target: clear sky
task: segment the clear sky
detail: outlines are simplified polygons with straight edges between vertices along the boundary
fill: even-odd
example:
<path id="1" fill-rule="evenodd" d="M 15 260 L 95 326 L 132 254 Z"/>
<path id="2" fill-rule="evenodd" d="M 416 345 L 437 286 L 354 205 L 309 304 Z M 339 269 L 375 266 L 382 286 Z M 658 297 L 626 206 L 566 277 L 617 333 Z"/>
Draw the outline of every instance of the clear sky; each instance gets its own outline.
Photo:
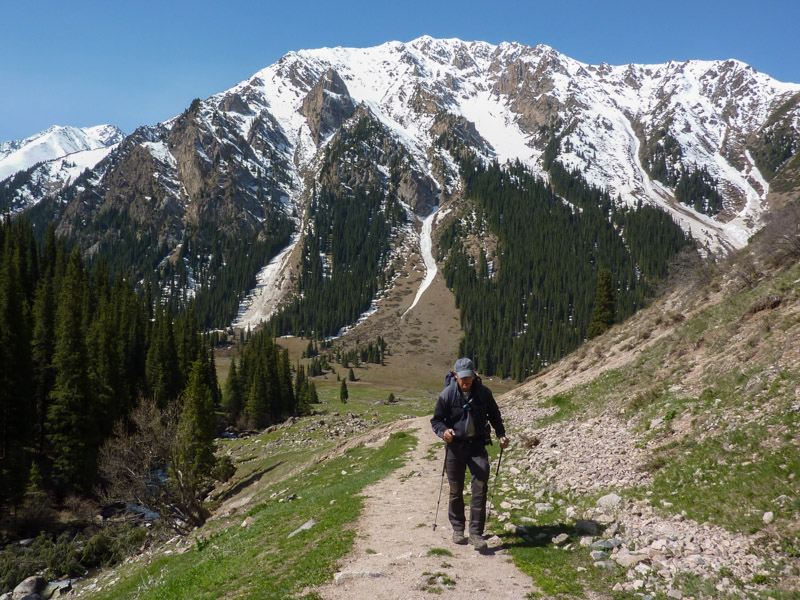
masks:
<path id="1" fill-rule="evenodd" d="M 0 141 L 25 138 L 53 125 L 89 126 L 110 123 L 130 134 L 136 126 L 164 121 L 185 109 L 196 96 L 203 99 L 233 86 L 292 50 L 337 46 L 367 47 L 390 41 L 409 41 L 423 35 L 495 43 L 515 41 L 532 46 L 542 42 L 577 60 L 593 64 L 659 63 L 672 60 L 737 58 L 779 80 L 800 83 L 800 0 L 720 1 L 693 0 L 623 1 L 404 0 L 339 1 L 305 0 L 270 1 L 240 0 L 179 2 L 168 0 L 30 0 L 26 1 L 0 0 Z"/>

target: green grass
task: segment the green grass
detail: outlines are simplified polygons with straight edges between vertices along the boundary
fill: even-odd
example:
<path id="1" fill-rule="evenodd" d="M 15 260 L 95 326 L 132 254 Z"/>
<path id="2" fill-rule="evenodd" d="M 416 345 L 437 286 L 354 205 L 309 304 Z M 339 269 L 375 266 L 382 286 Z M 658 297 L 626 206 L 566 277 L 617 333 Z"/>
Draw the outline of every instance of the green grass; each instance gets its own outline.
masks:
<path id="1" fill-rule="evenodd" d="M 654 470 L 653 501 L 667 501 L 673 504 L 670 510 L 677 513 L 683 510 L 691 518 L 699 522 L 708 521 L 734 532 L 753 533 L 763 528 L 762 514 L 771 510 L 777 518 L 791 518 L 793 508 L 792 501 L 798 499 L 796 488 L 788 477 L 792 473 L 800 473 L 800 452 L 796 444 L 784 441 L 771 450 L 763 448 L 770 438 L 764 426 L 752 425 L 730 430 L 721 435 L 699 441 L 689 437 L 664 449 L 650 463 Z M 774 503 L 774 499 L 783 495 L 789 498 L 783 509 Z"/>
<path id="2" fill-rule="evenodd" d="M 453 553 L 449 550 L 444 548 L 430 548 L 427 553 L 428 556 L 445 556 L 452 557 Z"/>
<path id="3" fill-rule="evenodd" d="M 378 449 L 359 448 L 314 467 L 314 476 L 304 473 L 279 484 L 298 497 L 291 502 L 266 501 L 248 512 L 254 523 L 246 528 L 240 527 L 241 516 L 183 554 L 162 556 L 148 565 L 135 567 L 122 576 L 118 584 L 106 588 L 92 598 L 131 598 L 151 599 L 186 598 L 205 599 L 225 597 L 283 599 L 293 596 L 306 587 L 319 584 L 331 578 L 338 560 L 351 549 L 355 535 L 351 525 L 362 510 L 363 500 L 358 494 L 366 486 L 384 477 L 403 464 L 403 456 L 417 441 L 407 433 L 397 433 Z M 310 529 L 288 538 L 291 533 L 313 517 L 315 523 Z"/>

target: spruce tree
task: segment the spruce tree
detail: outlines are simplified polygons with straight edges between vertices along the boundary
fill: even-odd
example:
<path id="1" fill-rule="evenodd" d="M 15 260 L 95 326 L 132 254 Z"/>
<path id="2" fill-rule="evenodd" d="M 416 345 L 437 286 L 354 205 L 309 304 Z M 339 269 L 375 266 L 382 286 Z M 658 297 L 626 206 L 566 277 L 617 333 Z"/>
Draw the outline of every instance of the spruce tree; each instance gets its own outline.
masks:
<path id="1" fill-rule="evenodd" d="M 27 474 L 27 461 L 24 449 L 33 424 L 32 403 L 32 386 L 30 380 L 32 372 L 28 325 L 28 311 L 22 283 L 23 279 L 21 253 L 21 227 L 6 226 L 0 226 L 5 231 L 4 242 L 0 266 L 0 490 L 0 501 L 4 496 L 16 500 L 23 493 Z"/>
<path id="2" fill-rule="evenodd" d="M 56 317 L 54 358 L 53 363 L 56 374 L 47 415 L 47 428 L 53 461 L 53 474 L 63 488 L 72 489 L 89 493 L 94 476 L 96 444 L 100 437 L 93 418 L 93 396 L 88 371 L 88 361 L 83 328 L 84 294 L 86 286 L 85 274 L 80 254 L 76 249 L 70 257 L 66 271 L 62 280 Z"/>
<path id="3" fill-rule="evenodd" d="M 598 280 L 592 314 L 586 335 L 587 339 L 591 339 L 605 332 L 613 325 L 615 318 L 615 302 L 612 276 L 609 269 L 605 268 L 600 270 Z"/>
<path id="4" fill-rule="evenodd" d="M 52 363 L 54 352 L 55 306 L 53 287 L 51 278 L 48 274 L 38 285 L 33 309 L 34 317 L 34 328 L 32 338 L 32 355 L 35 386 L 34 390 L 35 432 L 36 445 L 39 452 L 44 452 L 45 432 L 45 423 L 49 401 L 49 396 L 53 386 L 55 375 Z"/>
<path id="5" fill-rule="evenodd" d="M 280 388 L 281 402 L 283 409 L 284 415 L 294 415 L 298 414 L 298 408 L 296 399 L 292 387 L 291 368 L 288 349 L 283 349 L 280 355 L 277 366 L 278 372 L 277 374 Z"/>
<path id="6" fill-rule="evenodd" d="M 231 366 L 225 386 L 225 390 L 223 404 L 223 409 L 228 416 L 231 422 L 235 423 L 239 417 L 243 409 L 244 405 L 243 392 L 241 382 L 237 371 L 235 358 L 231 360 Z"/>
<path id="7" fill-rule="evenodd" d="M 215 464 L 214 447 L 215 428 L 213 395 L 208 382 L 208 365 L 204 356 L 199 356 L 197 360 L 191 363 L 188 382 L 182 397 L 182 406 L 178 422 L 178 455 L 181 467 L 185 474 L 189 474 L 198 484 L 205 478 L 209 476 Z"/>
<path id="8" fill-rule="evenodd" d="M 349 396 L 347 385 L 345 380 L 343 379 L 341 383 L 340 390 L 340 400 L 343 404 L 347 403 Z"/>

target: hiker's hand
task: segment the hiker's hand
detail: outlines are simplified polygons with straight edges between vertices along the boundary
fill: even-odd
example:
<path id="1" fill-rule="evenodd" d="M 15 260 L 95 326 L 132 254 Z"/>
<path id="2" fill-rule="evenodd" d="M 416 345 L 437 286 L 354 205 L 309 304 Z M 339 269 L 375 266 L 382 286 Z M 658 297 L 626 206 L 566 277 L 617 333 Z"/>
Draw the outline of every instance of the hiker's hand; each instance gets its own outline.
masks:
<path id="1" fill-rule="evenodd" d="M 504 436 L 499 440 L 501 448 L 505 449 L 509 446 L 509 442 L 508 438 Z"/>
<path id="2" fill-rule="evenodd" d="M 455 432 L 453 429 L 449 429 L 444 432 L 443 437 L 444 441 L 448 443 L 452 442 L 454 438 Z"/>

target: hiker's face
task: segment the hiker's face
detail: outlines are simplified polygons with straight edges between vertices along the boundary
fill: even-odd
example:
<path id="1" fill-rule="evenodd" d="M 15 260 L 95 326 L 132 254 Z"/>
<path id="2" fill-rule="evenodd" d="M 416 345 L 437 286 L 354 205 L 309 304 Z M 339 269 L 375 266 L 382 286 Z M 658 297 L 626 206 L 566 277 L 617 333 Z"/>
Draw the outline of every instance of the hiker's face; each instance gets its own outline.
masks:
<path id="1" fill-rule="evenodd" d="M 456 377 L 460 388 L 462 392 L 467 392 L 471 389 L 473 381 L 473 376 L 468 376 L 464 377 Z"/>

